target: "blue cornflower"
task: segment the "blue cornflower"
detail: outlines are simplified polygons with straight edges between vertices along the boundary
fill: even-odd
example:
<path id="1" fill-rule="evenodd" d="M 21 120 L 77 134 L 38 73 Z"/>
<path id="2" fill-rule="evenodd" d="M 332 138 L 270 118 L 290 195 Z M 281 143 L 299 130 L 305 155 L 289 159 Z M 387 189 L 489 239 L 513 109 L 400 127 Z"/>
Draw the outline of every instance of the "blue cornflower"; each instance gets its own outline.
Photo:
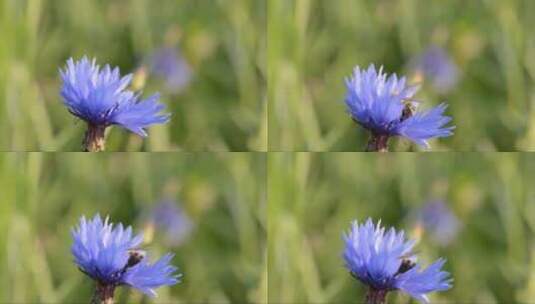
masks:
<path id="1" fill-rule="evenodd" d="M 398 79 L 397 74 L 389 75 L 382 72 L 382 66 L 378 72 L 373 64 L 366 70 L 361 70 L 358 66 L 354 69 L 353 76 L 346 79 L 347 93 L 345 99 L 346 106 L 353 120 L 371 132 L 372 136 L 368 147 L 369 151 L 386 151 L 389 137 L 396 136 L 402 136 L 421 146 L 429 147 L 427 140 L 436 137 L 444 137 L 452 135 L 454 127 L 444 127 L 452 118 L 442 115 L 447 107 L 444 103 L 425 112 L 415 112 L 417 104 L 412 98 L 418 90 L 418 86 L 407 86 L 405 77 Z"/>
<path id="2" fill-rule="evenodd" d="M 449 277 L 449 273 L 441 270 L 445 263 L 445 259 L 439 259 L 421 272 L 420 267 L 416 261 L 416 257 L 412 250 L 416 241 L 406 241 L 403 230 L 399 233 L 392 227 L 385 235 L 385 228 L 381 227 L 380 222 L 375 226 L 370 218 L 366 223 L 360 225 L 355 220 L 348 234 L 344 235 L 345 247 L 343 255 L 346 267 L 354 277 L 369 287 L 368 302 L 383 303 L 388 291 L 401 290 L 421 302 L 428 303 L 427 293 L 450 289 L 452 281 Z"/>
<path id="3" fill-rule="evenodd" d="M 430 46 L 420 55 L 416 57 L 411 61 L 410 66 L 414 72 L 423 74 L 424 77 L 430 80 L 433 87 L 438 93 L 445 94 L 455 87 L 459 79 L 459 69 L 444 49 L 437 46 Z"/>
<path id="4" fill-rule="evenodd" d="M 155 51 L 150 58 L 149 63 L 151 72 L 165 80 L 165 86 L 168 91 L 172 93 L 177 93 L 181 91 L 190 83 L 192 76 L 191 68 L 179 50 L 169 47 L 165 47 Z"/>
<path id="5" fill-rule="evenodd" d="M 171 200 L 166 199 L 159 202 L 152 211 L 151 217 L 149 221 L 149 225 L 154 225 L 158 229 L 163 231 L 165 235 L 165 239 L 168 245 L 175 246 L 181 245 L 189 236 L 194 226 L 192 221 L 180 205 Z"/>
<path id="6" fill-rule="evenodd" d="M 60 71 L 63 82 L 61 92 L 64 102 L 70 113 L 83 120 L 88 124 L 88 129 L 84 143 L 86 150 L 103 150 L 104 138 L 104 130 L 111 125 L 118 125 L 131 131 L 143 137 L 147 135 L 145 128 L 153 124 L 159 124 L 168 122 L 170 115 L 161 113 L 165 106 L 158 102 L 159 95 L 155 94 L 144 100 L 140 100 L 140 95 L 127 89 L 132 79 L 132 74 L 121 77 L 118 67 L 112 70 L 108 64 L 102 70 L 94 58 L 91 62 L 85 55 L 80 61 L 75 62 L 72 58 L 68 60 L 65 69 Z"/>
<path id="7" fill-rule="evenodd" d="M 418 222 L 423 225 L 426 231 L 430 232 L 432 239 L 440 245 L 446 246 L 456 238 L 460 228 L 460 223 L 457 217 L 444 201 L 438 200 L 434 201 L 431 201 L 427 203 L 417 212 Z"/>
<path id="8" fill-rule="evenodd" d="M 97 291 L 102 292 L 99 296 L 101 301 L 112 297 L 115 287 L 122 285 L 128 285 L 150 296 L 156 296 L 154 289 L 166 285 L 173 285 L 179 282 L 181 275 L 175 273 L 178 269 L 170 264 L 173 254 L 167 254 L 154 263 L 149 265 L 145 256 L 145 252 L 138 249 L 143 240 L 142 235 L 133 236 L 131 226 L 124 229 L 122 224 L 114 225 L 108 222 L 108 217 L 104 221 L 97 215 L 91 220 L 87 221 L 85 217 L 81 218 L 78 227 L 72 230 L 73 243 L 71 250 L 75 262 L 81 271 L 97 282 Z"/>

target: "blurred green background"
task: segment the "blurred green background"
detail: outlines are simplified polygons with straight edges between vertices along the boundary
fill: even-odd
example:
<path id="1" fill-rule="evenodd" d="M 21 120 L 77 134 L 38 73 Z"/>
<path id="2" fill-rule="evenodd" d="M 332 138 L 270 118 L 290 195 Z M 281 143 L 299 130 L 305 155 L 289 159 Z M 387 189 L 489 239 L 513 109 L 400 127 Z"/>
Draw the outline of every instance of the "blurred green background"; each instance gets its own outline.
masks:
<path id="1" fill-rule="evenodd" d="M 535 101 L 534 97 L 535 59 L 535 19 L 531 17 L 535 7 L 535 2 L 530 0 L 477 0 L 473 1 L 453 0 L 444 1 L 410 0 L 393 1 L 389 0 L 270 0 L 268 4 L 268 50 L 269 148 L 278 151 L 363 151 L 368 134 L 353 123 L 346 112 L 343 101 L 345 93 L 344 78 L 350 75 L 355 64 L 366 67 L 371 63 L 384 66 L 386 72 L 410 75 L 407 70 L 408 62 L 432 45 L 444 48 L 459 68 L 459 81 L 457 86 L 445 94 L 438 94 L 425 79 L 416 99 L 423 101 L 421 108 L 427 109 L 445 100 L 450 106 L 446 113 L 453 117 L 453 123 L 457 128 L 453 137 L 431 142 L 432 150 L 475 151 L 500 151 L 535 150 Z M 405 151 L 416 148 L 404 141 L 392 145 L 392 150 Z"/>
<path id="2" fill-rule="evenodd" d="M 266 206 L 265 197 L 265 155 L 255 153 L 211 154 L 171 154 L 167 153 L 101 154 L 97 155 L 30 153 L 1 153 L 0 158 L 0 282 L 0 303 L 88 303 L 92 293 L 93 282 L 76 268 L 70 252 L 72 242 L 70 232 L 83 214 L 90 218 L 97 213 L 110 216 L 112 221 L 132 225 L 135 232 L 143 232 L 143 218 L 159 199 L 168 198 L 181 202 L 182 206 L 193 222 L 194 227 L 187 241 L 178 247 L 164 246 L 162 232 L 155 230 L 152 242 L 143 246 L 154 259 L 168 251 L 176 254 L 173 262 L 185 276 L 179 285 L 157 289 L 158 297 L 154 299 L 143 298 L 139 292 L 124 287 L 118 288 L 117 303 L 253 303 L 264 302 L 267 296 L 267 266 L 265 253 Z"/>
<path id="3" fill-rule="evenodd" d="M 383 225 L 405 230 L 409 236 L 420 240 L 415 249 L 422 264 L 426 266 L 441 256 L 448 259 L 445 268 L 454 278 L 454 288 L 445 292 L 430 294 L 431 303 L 532 303 L 535 296 L 535 164 L 535 156 L 527 154 L 482 154 L 470 153 L 398 154 L 380 155 L 337 153 L 272 153 L 268 158 L 268 235 L 269 301 L 273 303 L 360 303 L 364 301 L 365 287 L 351 277 L 344 267 L 342 233 L 348 231 L 352 220 L 364 221 L 368 216 L 376 221 L 382 219 Z M 455 239 L 446 246 L 438 246 L 432 239 L 428 230 L 418 230 L 409 215 L 428 200 L 443 199 L 459 219 L 460 229 Z M 389 294 L 388 303 L 417 303 L 397 292 Z"/>
<path id="4" fill-rule="evenodd" d="M 143 97 L 158 91 L 173 116 L 170 124 L 148 128 L 150 136 L 144 141 L 119 128 L 113 128 L 106 147 L 110 151 L 154 151 L 187 150 L 234 151 L 265 150 L 267 145 L 267 108 L 265 100 L 265 0 L 157 0 L 0 0 L 0 151 L 79 151 L 85 127 L 84 122 L 77 123 L 63 105 L 59 94 L 60 88 L 59 70 L 69 57 L 80 58 L 84 55 L 97 58 L 98 63 L 119 66 L 123 74 L 136 72 L 145 58 L 161 47 L 172 47 L 181 53 L 191 68 L 192 80 L 179 94 L 170 94 L 158 79 L 148 73 Z"/>

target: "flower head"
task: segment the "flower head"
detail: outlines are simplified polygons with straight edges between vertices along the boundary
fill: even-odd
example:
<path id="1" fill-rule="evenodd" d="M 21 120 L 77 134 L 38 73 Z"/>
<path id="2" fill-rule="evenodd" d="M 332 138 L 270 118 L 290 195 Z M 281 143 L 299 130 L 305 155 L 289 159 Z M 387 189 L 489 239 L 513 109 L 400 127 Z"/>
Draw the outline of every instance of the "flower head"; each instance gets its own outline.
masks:
<path id="1" fill-rule="evenodd" d="M 73 243 L 71 250 L 78 268 L 102 286 L 114 287 L 122 285 L 127 285 L 137 289 L 150 296 L 155 296 L 154 288 L 166 285 L 173 285 L 179 282 L 181 275 L 175 273 L 178 269 L 170 264 L 173 255 L 168 254 L 152 264 L 148 263 L 144 252 L 137 249 L 144 239 L 141 235 L 133 236 L 131 227 L 124 228 L 122 224 L 114 225 L 108 222 L 108 217 L 104 221 L 97 215 L 91 220 L 86 220 L 85 216 L 80 219 L 79 226 L 72 230 Z"/>
<path id="2" fill-rule="evenodd" d="M 413 98 L 419 87 L 407 85 L 405 77 L 398 78 L 396 74 L 388 75 L 382 72 L 382 67 L 377 71 L 373 64 L 366 70 L 362 70 L 358 67 L 354 68 L 353 76 L 346 80 L 347 93 L 345 98 L 345 102 L 349 113 L 356 122 L 371 132 L 373 136 L 381 136 L 387 138 L 393 136 L 402 136 L 424 147 L 428 147 L 427 139 L 450 136 L 454 127 L 445 127 L 452 118 L 442 115 L 447 107 L 444 103 L 425 112 L 417 112 L 416 108 L 418 104 Z"/>
<path id="3" fill-rule="evenodd" d="M 424 77 L 428 78 L 430 80 L 433 87 L 437 92 L 443 94 L 448 92 L 455 87 L 459 79 L 459 69 L 444 49 L 437 46 L 431 46 L 420 55 L 414 58 L 410 64 L 412 70 L 417 73 L 422 73 Z"/>
<path id="4" fill-rule="evenodd" d="M 151 213 L 149 221 L 149 225 L 153 225 L 164 232 L 166 241 L 169 245 L 178 246 L 184 242 L 188 237 L 193 229 L 193 223 L 192 221 L 185 212 L 176 202 L 169 200 L 163 200 L 154 207 Z"/>
<path id="5" fill-rule="evenodd" d="M 345 245 L 343 256 L 347 268 L 354 277 L 374 290 L 385 293 L 394 290 L 401 290 L 416 299 L 424 303 L 428 303 L 427 293 L 450 289 L 452 281 L 449 277 L 449 273 L 441 270 L 446 260 L 440 259 L 425 269 L 420 271 L 420 266 L 416 261 L 416 256 L 412 250 L 416 242 L 406 240 L 403 231 L 399 232 L 392 228 L 385 233 L 385 228 L 380 226 L 380 222 L 374 225 L 370 218 L 364 225 L 354 221 L 348 234 L 344 235 Z"/>
<path id="6" fill-rule="evenodd" d="M 189 65 L 179 51 L 173 48 L 167 47 L 156 50 L 150 58 L 150 70 L 156 75 L 164 79 L 166 88 L 169 92 L 177 93 L 184 89 L 189 83 L 191 79 L 191 70 Z"/>
<path id="7" fill-rule="evenodd" d="M 460 226 L 459 220 L 445 202 L 440 200 L 435 201 L 431 201 L 425 204 L 422 208 L 417 211 L 417 220 L 419 224 L 423 225 L 424 228 L 431 233 L 432 239 L 440 245 L 445 246 L 452 242 L 459 232 Z"/>
<path id="8" fill-rule="evenodd" d="M 148 135 L 144 129 L 150 125 L 164 123 L 169 120 L 169 114 L 161 114 L 165 106 L 158 102 L 159 95 L 155 94 L 144 100 L 140 100 L 140 95 L 127 89 L 132 79 L 132 75 L 121 76 L 118 68 L 113 69 L 107 64 L 102 70 L 94 58 L 91 62 L 86 56 L 76 63 L 72 58 L 68 60 L 65 69 L 60 71 L 63 84 L 61 91 L 64 102 L 70 113 L 83 120 L 91 127 L 105 128 L 111 125 L 118 125 L 142 136 Z"/>

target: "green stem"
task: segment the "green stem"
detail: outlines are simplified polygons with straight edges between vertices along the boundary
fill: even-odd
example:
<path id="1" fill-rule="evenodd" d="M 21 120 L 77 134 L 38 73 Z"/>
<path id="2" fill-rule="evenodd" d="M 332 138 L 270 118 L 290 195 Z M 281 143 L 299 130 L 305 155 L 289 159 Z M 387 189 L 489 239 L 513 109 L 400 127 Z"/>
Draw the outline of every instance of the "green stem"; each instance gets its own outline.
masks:
<path id="1" fill-rule="evenodd" d="M 366 299 L 365 303 L 368 304 L 385 304 L 386 302 L 387 290 L 377 290 L 373 288 L 370 287 L 366 295 Z"/>
<path id="2" fill-rule="evenodd" d="M 101 126 L 88 124 L 88 127 L 86 131 L 83 143 L 83 150 L 86 152 L 97 152 L 104 151 L 105 147 L 105 132 L 106 126 Z"/>
<path id="3" fill-rule="evenodd" d="M 90 304 L 114 304 L 114 296 L 115 286 L 113 285 L 104 285 L 100 283 L 97 282 L 95 288 Z"/>
<path id="4" fill-rule="evenodd" d="M 372 134 L 367 144 L 366 151 L 367 152 L 388 152 L 388 141 L 389 137 L 388 135 Z"/>

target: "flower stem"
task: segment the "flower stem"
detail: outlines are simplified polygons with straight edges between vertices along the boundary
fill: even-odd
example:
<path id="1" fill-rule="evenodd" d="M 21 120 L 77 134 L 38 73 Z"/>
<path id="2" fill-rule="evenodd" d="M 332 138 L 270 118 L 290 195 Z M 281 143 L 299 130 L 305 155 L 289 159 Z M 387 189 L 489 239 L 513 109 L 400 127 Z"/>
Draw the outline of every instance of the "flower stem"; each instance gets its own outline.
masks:
<path id="1" fill-rule="evenodd" d="M 106 126 L 101 126 L 88 124 L 88 127 L 86 131 L 83 143 L 83 148 L 85 152 L 97 152 L 104 151 L 105 147 L 105 132 Z"/>
<path id="2" fill-rule="evenodd" d="M 366 151 L 367 152 L 388 152 L 388 141 L 389 137 L 388 135 L 372 134 L 367 144 Z"/>
<path id="3" fill-rule="evenodd" d="M 115 286 L 113 285 L 105 285 L 97 282 L 96 284 L 94 293 L 92 298 L 90 304 L 114 304 L 114 296 Z"/>
<path id="4" fill-rule="evenodd" d="M 386 302 L 386 296 L 388 291 L 386 290 L 378 290 L 373 288 L 369 288 L 367 293 L 366 295 L 366 299 L 365 303 L 368 304 L 385 304 Z"/>

